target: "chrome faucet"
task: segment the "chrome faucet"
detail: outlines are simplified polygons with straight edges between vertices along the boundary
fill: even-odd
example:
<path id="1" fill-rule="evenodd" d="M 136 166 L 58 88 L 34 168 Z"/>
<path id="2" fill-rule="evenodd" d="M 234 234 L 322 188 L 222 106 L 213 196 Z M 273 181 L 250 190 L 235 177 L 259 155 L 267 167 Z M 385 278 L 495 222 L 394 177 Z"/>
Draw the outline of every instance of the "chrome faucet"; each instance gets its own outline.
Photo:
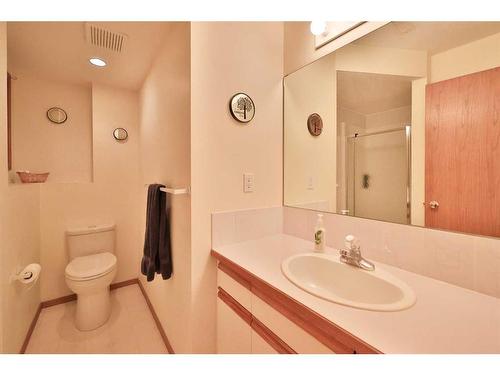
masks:
<path id="1" fill-rule="evenodd" d="M 356 237 L 352 235 L 345 236 L 345 245 L 346 249 L 340 249 L 340 261 L 347 264 L 361 268 L 365 270 L 371 271 L 375 270 L 375 265 L 362 257 L 359 243 Z"/>

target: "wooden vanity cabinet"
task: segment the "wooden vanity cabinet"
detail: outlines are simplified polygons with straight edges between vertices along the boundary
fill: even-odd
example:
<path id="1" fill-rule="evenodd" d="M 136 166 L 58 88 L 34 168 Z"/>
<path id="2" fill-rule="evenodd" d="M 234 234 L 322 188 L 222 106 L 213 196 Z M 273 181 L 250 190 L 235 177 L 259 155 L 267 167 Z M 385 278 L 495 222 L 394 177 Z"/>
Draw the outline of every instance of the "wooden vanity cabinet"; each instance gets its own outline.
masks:
<path id="1" fill-rule="evenodd" d="M 212 255 L 218 259 L 217 282 L 218 286 L 217 305 L 217 353 L 264 354 L 274 354 L 278 353 L 287 354 L 301 353 L 308 354 L 335 354 L 380 353 L 379 351 L 324 318 L 280 291 L 274 288 L 216 252 L 212 250 Z"/>

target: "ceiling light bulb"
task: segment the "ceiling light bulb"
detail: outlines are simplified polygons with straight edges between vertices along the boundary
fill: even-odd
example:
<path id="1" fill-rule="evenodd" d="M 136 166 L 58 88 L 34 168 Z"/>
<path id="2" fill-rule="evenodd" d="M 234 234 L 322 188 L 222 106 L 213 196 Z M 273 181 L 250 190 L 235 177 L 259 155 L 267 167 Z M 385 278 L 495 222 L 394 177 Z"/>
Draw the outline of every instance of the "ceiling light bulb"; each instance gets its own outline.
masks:
<path id="1" fill-rule="evenodd" d="M 317 36 L 322 35 L 326 35 L 327 31 L 327 23 L 324 21 L 312 21 L 310 24 L 310 30 L 313 35 Z"/>
<path id="2" fill-rule="evenodd" d="M 95 58 L 90 58 L 89 61 L 92 65 L 100 67 L 103 67 L 107 65 L 105 61 L 99 58 Z"/>

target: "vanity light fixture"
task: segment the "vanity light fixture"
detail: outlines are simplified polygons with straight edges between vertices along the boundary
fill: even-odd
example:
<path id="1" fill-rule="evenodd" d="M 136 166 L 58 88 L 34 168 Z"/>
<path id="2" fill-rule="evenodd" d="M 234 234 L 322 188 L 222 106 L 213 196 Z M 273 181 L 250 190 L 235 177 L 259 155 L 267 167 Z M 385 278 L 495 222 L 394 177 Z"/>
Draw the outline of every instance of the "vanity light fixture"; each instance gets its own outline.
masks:
<path id="1" fill-rule="evenodd" d="M 327 23 L 324 21 L 312 21 L 310 24 L 310 30 L 312 34 L 316 36 L 323 35 L 325 36 L 328 32 L 327 27 Z"/>
<path id="2" fill-rule="evenodd" d="M 100 67 L 103 67 L 107 65 L 107 64 L 103 59 L 95 57 L 91 58 L 90 57 L 89 61 L 92 65 Z"/>

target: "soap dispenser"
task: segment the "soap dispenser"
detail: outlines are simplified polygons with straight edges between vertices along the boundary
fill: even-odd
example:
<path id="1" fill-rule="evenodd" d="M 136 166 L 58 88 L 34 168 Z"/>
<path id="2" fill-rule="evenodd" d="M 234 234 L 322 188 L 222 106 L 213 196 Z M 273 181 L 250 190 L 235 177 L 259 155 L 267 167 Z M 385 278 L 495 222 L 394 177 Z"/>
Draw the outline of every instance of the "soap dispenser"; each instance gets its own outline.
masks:
<path id="1" fill-rule="evenodd" d="M 317 221 L 315 227 L 314 239 L 315 247 L 315 251 L 320 252 L 324 252 L 325 246 L 325 229 L 323 223 L 323 214 L 317 214 Z"/>

